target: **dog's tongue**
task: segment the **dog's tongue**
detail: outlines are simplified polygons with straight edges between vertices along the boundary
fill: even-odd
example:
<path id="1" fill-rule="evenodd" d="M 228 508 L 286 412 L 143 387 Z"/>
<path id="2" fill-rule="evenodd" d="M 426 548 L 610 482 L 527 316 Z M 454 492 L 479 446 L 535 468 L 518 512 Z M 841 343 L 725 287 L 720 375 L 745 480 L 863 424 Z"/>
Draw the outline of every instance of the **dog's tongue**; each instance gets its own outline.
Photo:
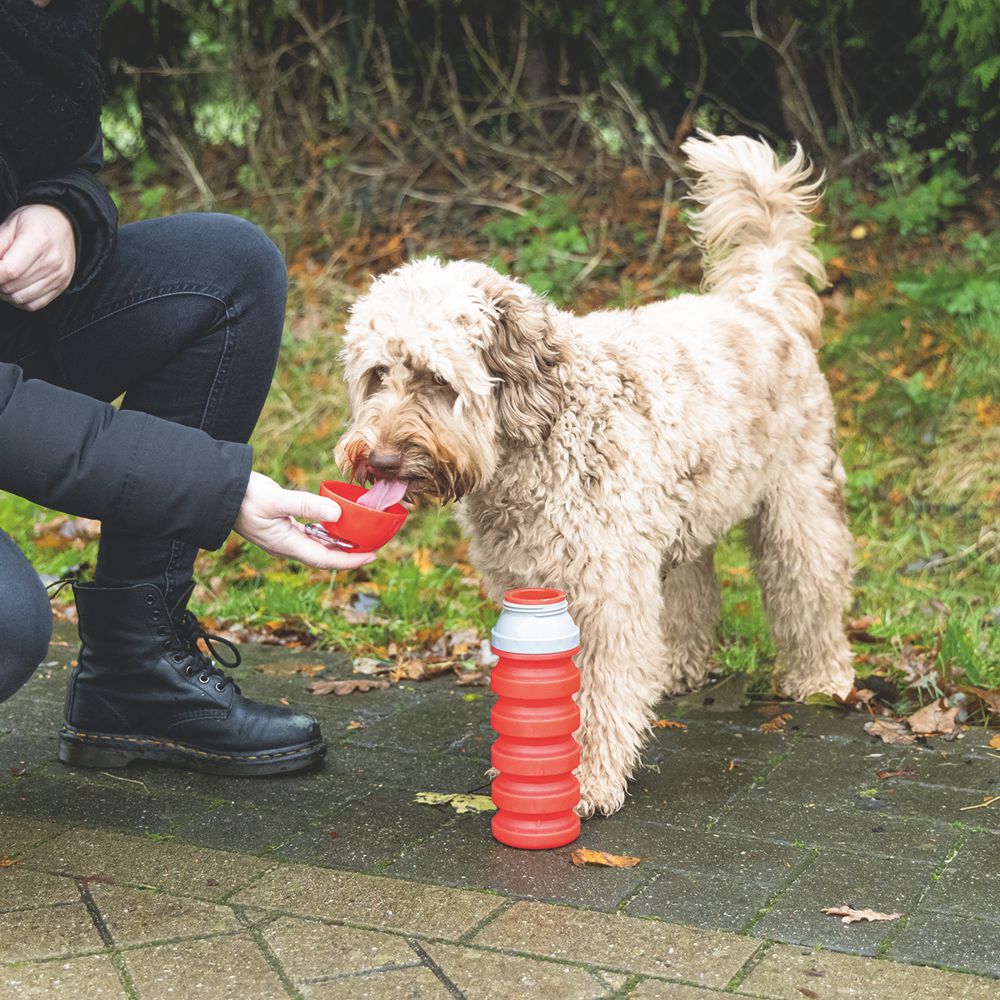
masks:
<path id="1" fill-rule="evenodd" d="M 407 491 L 408 485 L 407 480 L 393 479 L 378 479 L 369 490 L 358 499 L 357 503 L 362 506 L 381 511 L 386 509 L 401 500 Z"/>

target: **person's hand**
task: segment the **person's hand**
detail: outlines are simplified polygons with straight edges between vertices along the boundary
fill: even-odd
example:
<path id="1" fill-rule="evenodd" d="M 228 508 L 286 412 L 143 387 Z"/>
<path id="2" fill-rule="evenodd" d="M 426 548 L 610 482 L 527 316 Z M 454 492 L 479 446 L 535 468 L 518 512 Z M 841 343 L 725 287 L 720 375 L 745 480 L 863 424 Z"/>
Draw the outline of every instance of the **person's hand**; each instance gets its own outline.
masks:
<path id="1" fill-rule="evenodd" d="M 20 309 L 36 311 L 45 307 L 66 290 L 72 279 L 76 266 L 76 249 L 73 228 L 67 216 L 57 207 L 41 204 L 32 204 L 16 209 L 0 225 L 0 299 Z"/>
<path id="2" fill-rule="evenodd" d="M 253 471 L 233 530 L 271 555 L 291 558 L 319 569 L 354 569 L 372 562 L 375 554 L 348 552 L 329 546 L 307 534 L 297 518 L 313 521 L 335 521 L 340 518 L 341 509 L 334 500 L 300 491 L 286 490 L 264 475 Z"/>

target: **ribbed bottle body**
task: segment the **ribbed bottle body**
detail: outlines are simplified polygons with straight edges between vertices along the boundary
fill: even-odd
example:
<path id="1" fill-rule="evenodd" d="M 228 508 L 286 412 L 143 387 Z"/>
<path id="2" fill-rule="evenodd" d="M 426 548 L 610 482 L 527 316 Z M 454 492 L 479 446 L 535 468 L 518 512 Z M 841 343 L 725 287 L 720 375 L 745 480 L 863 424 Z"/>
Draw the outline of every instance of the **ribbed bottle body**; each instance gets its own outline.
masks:
<path id="1" fill-rule="evenodd" d="M 579 726 L 580 714 L 573 697 L 580 687 L 580 674 L 571 657 L 579 650 L 577 633 L 568 612 L 565 597 L 560 591 L 510 591 L 504 601 L 504 612 L 493 634 L 493 649 L 499 658 L 491 673 L 491 687 L 498 697 L 491 714 L 491 723 L 498 736 L 492 751 L 492 764 L 499 773 L 492 786 L 492 797 L 497 809 L 492 824 L 494 836 L 501 842 L 518 848 L 541 849 L 560 847 L 578 838 L 581 823 L 574 810 L 579 800 L 579 784 L 573 772 L 580 762 L 580 749 L 573 735 Z M 529 595 L 524 603 L 518 602 L 521 595 Z"/>

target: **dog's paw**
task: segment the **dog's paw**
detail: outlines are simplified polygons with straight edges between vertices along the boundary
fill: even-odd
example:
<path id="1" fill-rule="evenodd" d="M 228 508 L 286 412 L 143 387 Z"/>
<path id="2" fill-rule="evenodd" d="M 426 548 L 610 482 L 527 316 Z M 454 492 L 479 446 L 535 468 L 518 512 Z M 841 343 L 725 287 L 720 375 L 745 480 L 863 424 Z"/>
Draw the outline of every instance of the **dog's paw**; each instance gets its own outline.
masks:
<path id="1" fill-rule="evenodd" d="M 626 784 L 624 778 L 621 782 L 614 781 L 605 776 L 597 779 L 590 778 L 578 773 L 581 787 L 581 797 L 575 813 L 586 820 L 596 814 L 608 816 L 616 812 L 623 806 L 626 795 Z"/>

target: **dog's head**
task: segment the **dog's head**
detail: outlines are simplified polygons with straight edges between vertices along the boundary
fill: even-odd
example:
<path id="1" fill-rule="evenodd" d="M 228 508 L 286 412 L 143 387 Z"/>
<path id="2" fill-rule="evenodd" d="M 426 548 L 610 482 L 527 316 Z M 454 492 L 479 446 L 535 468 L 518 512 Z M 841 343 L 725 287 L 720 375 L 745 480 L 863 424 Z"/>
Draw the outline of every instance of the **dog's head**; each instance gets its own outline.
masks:
<path id="1" fill-rule="evenodd" d="M 410 497 L 429 495 L 445 501 L 458 498 L 490 481 L 505 447 L 537 444 L 546 438 L 559 411 L 560 384 L 557 367 L 564 358 L 555 334 L 552 308 L 523 284 L 470 260 L 444 263 L 428 257 L 380 277 L 352 308 L 345 331 L 343 359 L 351 400 L 352 425 L 337 446 L 337 461 L 359 481 L 378 478 L 405 479 Z"/>

